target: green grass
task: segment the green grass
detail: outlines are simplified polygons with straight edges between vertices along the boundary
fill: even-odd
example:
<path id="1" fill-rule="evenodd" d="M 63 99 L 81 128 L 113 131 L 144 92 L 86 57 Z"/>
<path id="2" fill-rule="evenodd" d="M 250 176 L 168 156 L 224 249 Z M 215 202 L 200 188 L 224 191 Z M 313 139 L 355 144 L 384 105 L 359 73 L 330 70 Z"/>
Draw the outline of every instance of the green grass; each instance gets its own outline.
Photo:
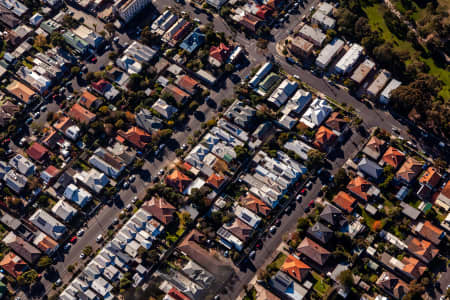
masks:
<path id="1" fill-rule="evenodd" d="M 315 272 L 312 272 L 311 274 L 316 281 L 313 287 L 313 289 L 318 295 L 323 297 L 327 294 L 329 289 L 330 289 L 330 285 L 327 284 L 324 280 L 322 276 Z"/>
<path id="2" fill-rule="evenodd" d="M 450 99 L 450 72 L 437 66 L 431 57 L 426 59 L 420 56 L 420 52 L 414 49 L 411 43 L 405 40 L 401 40 L 391 32 L 384 21 L 383 16 L 387 9 L 381 4 L 375 4 L 375 5 L 363 8 L 369 20 L 369 23 L 372 29 L 372 30 L 380 32 L 384 40 L 393 43 L 395 49 L 399 50 L 408 51 L 411 57 L 416 57 L 430 67 L 429 74 L 436 76 L 444 83 L 440 94 L 444 99 Z M 418 10 L 416 18 L 419 18 L 421 10 Z M 411 61 L 407 61 L 404 63 L 408 64 Z"/>
<path id="3" fill-rule="evenodd" d="M 385 218 L 380 220 L 375 218 L 366 212 L 364 208 L 361 205 L 362 216 L 366 225 L 367 226 L 372 230 L 374 222 L 376 221 L 380 221 L 381 222 L 381 226 L 380 230 L 385 226 L 386 222 Z"/>
<path id="4" fill-rule="evenodd" d="M 266 268 L 267 272 L 272 275 L 273 275 L 280 269 L 287 257 L 285 254 L 280 252 L 277 256 Z"/>

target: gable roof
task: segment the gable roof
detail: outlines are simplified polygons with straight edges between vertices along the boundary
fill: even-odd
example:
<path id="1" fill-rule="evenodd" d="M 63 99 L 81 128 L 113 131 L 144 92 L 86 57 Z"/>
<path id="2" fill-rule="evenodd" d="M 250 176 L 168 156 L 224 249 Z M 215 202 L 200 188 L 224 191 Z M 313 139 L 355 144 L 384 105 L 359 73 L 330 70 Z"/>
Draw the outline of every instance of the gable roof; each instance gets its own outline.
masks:
<path id="1" fill-rule="evenodd" d="M 29 156 L 36 161 L 41 162 L 42 162 L 48 153 L 48 149 L 43 146 L 39 143 L 38 142 L 34 142 L 27 150 L 26 152 L 28 156 Z"/>
<path id="2" fill-rule="evenodd" d="M 402 164 L 405 159 L 405 154 L 397 149 L 391 146 L 387 149 L 387 150 L 383 156 L 382 160 L 389 165 L 390 165 L 396 169 Z"/>
<path id="3" fill-rule="evenodd" d="M 9 232 L 7 236 L 2 240 L 5 244 L 29 263 L 33 263 L 40 257 L 41 253 L 39 250 L 12 232 Z"/>
<path id="4" fill-rule="evenodd" d="M 175 85 L 174 84 L 170 84 L 166 86 L 162 92 L 163 93 L 168 93 L 174 98 L 177 103 L 184 103 L 190 96 L 189 94 Z"/>
<path id="5" fill-rule="evenodd" d="M 15 278 L 16 278 L 22 274 L 28 267 L 28 266 L 25 261 L 21 259 L 21 258 L 12 252 L 7 253 L 0 262 L 0 267 L 11 275 Z"/>
<path id="6" fill-rule="evenodd" d="M 130 143 L 136 147 L 140 149 L 144 149 L 146 145 L 151 142 L 151 135 L 147 133 L 143 130 L 138 127 L 134 126 L 127 131 L 125 133 L 124 131 L 119 129 L 118 134 L 125 139 Z"/>
<path id="7" fill-rule="evenodd" d="M 372 158 L 376 160 L 378 159 L 383 152 L 385 147 L 386 143 L 385 141 L 373 135 L 363 150 L 364 153 L 368 155 Z"/>
<path id="8" fill-rule="evenodd" d="M 442 240 L 445 235 L 444 231 L 436 226 L 434 226 L 429 220 L 426 221 L 417 225 L 416 229 L 420 235 L 433 243 L 433 244 L 438 245 L 440 244 Z"/>
<path id="9" fill-rule="evenodd" d="M 248 208 L 249 209 L 255 213 L 261 215 L 266 216 L 270 213 L 271 209 L 266 203 L 251 193 L 247 191 L 246 195 L 241 197 L 241 201 L 244 207 Z"/>
<path id="10" fill-rule="evenodd" d="M 287 273 L 292 277 L 298 281 L 303 282 L 308 275 L 311 269 L 311 267 L 306 264 L 292 255 L 289 255 L 284 262 L 280 269 L 281 270 Z"/>
<path id="11" fill-rule="evenodd" d="M 408 290 L 408 286 L 405 282 L 394 275 L 388 272 L 383 272 L 379 278 L 378 279 L 376 283 L 379 286 L 387 292 L 394 296 L 395 298 L 400 299 L 407 294 Z"/>
<path id="12" fill-rule="evenodd" d="M 96 115 L 80 105 L 81 104 L 75 103 L 72 107 L 69 112 L 68 115 L 75 120 L 79 121 L 81 123 L 88 124 L 96 119 Z"/>
<path id="13" fill-rule="evenodd" d="M 421 177 L 419 181 L 422 184 L 426 184 L 432 187 L 436 187 L 440 181 L 441 177 L 436 168 L 430 166 L 424 173 Z"/>
<path id="14" fill-rule="evenodd" d="M 297 248 L 297 252 L 306 256 L 321 266 L 323 266 L 331 255 L 331 253 L 310 239 L 306 237 L 300 244 Z"/>
<path id="15" fill-rule="evenodd" d="M 152 215 L 161 222 L 166 225 L 170 223 L 174 218 L 174 213 L 176 212 L 176 208 L 164 199 L 160 197 L 153 196 L 152 198 L 143 204 L 142 208 L 146 211 Z"/>
<path id="16" fill-rule="evenodd" d="M 199 86 L 199 82 L 187 75 L 182 75 L 176 82 L 178 86 L 190 94 L 193 95 L 198 87 Z"/>
<path id="17" fill-rule="evenodd" d="M 417 259 L 413 257 L 406 257 L 406 256 L 401 260 L 404 264 L 404 266 L 402 270 L 403 271 L 407 273 L 416 279 L 420 278 L 426 270 L 428 266 L 426 266 Z"/>
<path id="18" fill-rule="evenodd" d="M 402 166 L 397 172 L 396 175 L 396 179 L 405 181 L 407 183 L 411 183 L 417 176 L 422 170 L 422 166 L 423 164 L 411 157 L 408 157 L 405 162 Z"/>
<path id="19" fill-rule="evenodd" d="M 430 242 L 426 240 L 415 238 L 417 237 L 409 236 L 406 241 L 406 243 L 408 247 L 408 251 L 426 263 L 428 263 L 433 260 L 435 256 L 439 253 L 439 249 Z"/>
<path id="20" fill-rule="evenodd" d="M 238 238 L 243 242 L 246 242 L 253 232 L 253 228 L 238 218 L 234 218 L 233 222 L 229 224 L 224 224 L 223 227 L 225 229 L 234 235 Z"/>
<path id="21" fill-rule="evenodd" d="M 189 186 L 192 181 L 191 179 L 179 170 L 178 169 L 174 169 L 171 173 L 166 176 L 165 181 L 166 184 L 176 189 L 181 193 Z"/>
<path id="22" fill-rule="evenodd" d="M 347 186 L 347 188 L 350 192 L 354 194 L 360 198 L 366 201 L 368 201 L 370 196 L 368 193 L 371 188 L 372 188 L 372 184 L 370 182 L 359 176 L 357 176 L 351 180 Z"/>
<path id="23" fill-rule="evenodd" d="M 352 213 L 354 208 L 355 202 L 356 204 L 356 199 L 351 196 L 347 193 L 343 191 L 341 191 L 333 198 L 333 202 L 335 203 L 341 208 L 345 210 L 349 213 Z"/>

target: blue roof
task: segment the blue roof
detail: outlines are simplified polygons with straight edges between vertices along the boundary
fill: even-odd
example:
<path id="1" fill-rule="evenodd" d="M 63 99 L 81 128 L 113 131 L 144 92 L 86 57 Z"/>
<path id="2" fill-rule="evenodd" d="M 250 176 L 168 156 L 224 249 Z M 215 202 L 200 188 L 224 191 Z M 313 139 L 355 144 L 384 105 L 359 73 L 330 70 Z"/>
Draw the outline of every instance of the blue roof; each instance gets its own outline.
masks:
<path id="1" fill-rule="evenodd" d="M 190 53 L 194 52 L 194 51 L 204 43 L 205 39 L 205 35 L 197 28 L 187 36 L 183 41 L 180 46 L 180 47 Z"/>

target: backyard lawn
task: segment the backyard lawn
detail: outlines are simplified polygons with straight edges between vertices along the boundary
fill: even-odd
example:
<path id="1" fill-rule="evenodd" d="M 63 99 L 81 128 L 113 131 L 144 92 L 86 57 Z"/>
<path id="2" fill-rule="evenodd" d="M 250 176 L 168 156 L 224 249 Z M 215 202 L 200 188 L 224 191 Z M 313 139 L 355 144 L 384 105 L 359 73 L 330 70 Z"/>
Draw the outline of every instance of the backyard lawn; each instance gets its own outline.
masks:
<path id="1" fill-rule="evenodd" d="M 323 297 L 327 295 L 329 288 L 330 290 L 330 285 L 327 284 L 324 280 L 322 276 L 315 272 L 312 272 L 312 275 L 316 282 L 313 287 L 314 291 L 318 294 Z"/>
<path id="2" fill-rule="evenodd" d="M 440 94 L 444 99 L 450 99 L 450 72 L 437 66 L 431 57 L 426 59 L 420 56 L 420 52 L 414 49 L 411 43 L 405 40 L 401 40 L 392 33 L 387 26 L 383 18 L 384 13 L 386 12 L 386 8 L 381 4 L 375 4 L 375 5 L 363 8 L 369 20 L 369 23 L 372 29 L 373 30 L 377 30 L 381 33 L 384 40 L 392 42 L 395 46 L 395 49 L 397 49 L 409 52 L 411 57 L 417 57 L 426 64 L 430 67 L 429 73 L 439 78 L 443 83 L 443 87 Z M 410 63 L 406 60 L 406 64 Z"/>

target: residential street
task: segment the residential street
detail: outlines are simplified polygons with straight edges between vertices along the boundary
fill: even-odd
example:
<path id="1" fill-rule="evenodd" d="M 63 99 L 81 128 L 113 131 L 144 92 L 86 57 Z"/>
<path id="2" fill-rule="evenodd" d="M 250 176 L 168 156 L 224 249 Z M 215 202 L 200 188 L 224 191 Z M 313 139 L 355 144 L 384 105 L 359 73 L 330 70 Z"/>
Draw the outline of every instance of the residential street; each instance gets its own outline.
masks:
<path id="1" fill-rule="evenodd" d="M 366 129 L 377 126 L 392 132 L 392 127 L 400 128 L 403 137 L 408 137 L 407 128 L 386 111 L 375 108 L 370 108 L 350 95 L 344 90 L 329 84 L 325 79 L 316 77 L 309 71 L 288 63 L 275 50 L 275 42 L 286 38 L 290 30 L 294 28 L 311 6 L 316 4 L 319 0 L 310 0 L 300 13 L 290 16 L 290 22 L 283 27 L 272 31 L 275 41 L 268 43 L 268 48 L 264 51 L 255 46 L 256 40 L 249 40 L 241 33 L 233 32 L 223 20 L 216 15 L 212 20 L 217 31 L 224 32 L 246 48 L 250 64 L 236 74 L 242 79 L 250 73 L 252 69 L 264 63 L 269 55 L 273 55 L 275 60 L 289 74 L 299 76 L 301 80 L 315 89 L 339 102 L 353 107 L 363 120 L 363 124 Z M 187 127 L 191 128 L 189 132 L 183 131 L 174 132 L 172 144 L 167 147 L 162 159 L 147 161 L 131 187 L 120 191 L 120 195 L 123 205 L 103 206 L 98 213 L 87 224 L 86 231 L 71 248 L 68 253 L 60 257 L 55 267 L 64 283 L 68 282 L 73 274 L 67 271 L 67 266 L 77 264 L 80 268 L 82 264 L 80 257 L 81 252 L 88 245 L 99 247 L 95 240 L 99 234 L 105 234 L 113 219 L 118 216 L 123 207 L 129 204 L 135 195 L 142 199 L 150 185 L 153 177 L 157 175 L 158 171 L 174 161 L 176 157 L 174 151 L 187 142 L 190 135 L 201 127 L 203 122 L 212 118 L 217 114 L 217 110 L 204 103 L 198 108 L 197 116 L 201 114 L 202 118 L 195 117 L 191 114 Z M 253 277 L 256 271 L 268 263 L 267 259 L 282 241 L 283 235 L 295 229 L 298 218 L 304 214 L 304 207 L 312 200 L 316 198 L 323 184 L 317 179 L 301 203 L 297 203 L 295 209 L 283 217 L 281 224 L 274 235 L 268 235 L 264 242 L 264 246 L 262 250 L 257 251 L 256 258 L 249 264 L 243 264 L 237 272 L 238 280 L 233 280 L 234 284 L 221 299 L 235 299 L 242 289 Z M 356 145 L 360 145 L 363 138 L 356 131 L 343 147 L 342 151 L 337 154 L 335 159 L 331 161 L 333 174 L 342 166 L 346 159 L 356 151 Z M 234 96 L 233 84 L 228 77 L 218 90 L 211 90 L 211 97 L 219 107 L 222 100 Z M 181 8 L 205 23 L 209 23 L 207 14 L 195 12 L 196 9 L 187 4 Z M 108 61 L 108 51 L 100 56 L 95 64 L 88 63 L 89 71 L 94 72 L 99 70 L 101 65 Z M 170 0 L 154 0 L 153 3 L 160 12 L 167 6 L 181 6 Z M 46 293 L 51 290 L 52 282 L 43 280 Z M 80 15 L 84 14 L 87 26 L 91 17 L 79 11 Z M 120 35 L 120 40 L 126 42 L 129 38 L 125 35 Z M 79 86 L 74 78 L 73 85 L 78 90 Z M 41 294 L 35 298 L 42 298 Z"/>

